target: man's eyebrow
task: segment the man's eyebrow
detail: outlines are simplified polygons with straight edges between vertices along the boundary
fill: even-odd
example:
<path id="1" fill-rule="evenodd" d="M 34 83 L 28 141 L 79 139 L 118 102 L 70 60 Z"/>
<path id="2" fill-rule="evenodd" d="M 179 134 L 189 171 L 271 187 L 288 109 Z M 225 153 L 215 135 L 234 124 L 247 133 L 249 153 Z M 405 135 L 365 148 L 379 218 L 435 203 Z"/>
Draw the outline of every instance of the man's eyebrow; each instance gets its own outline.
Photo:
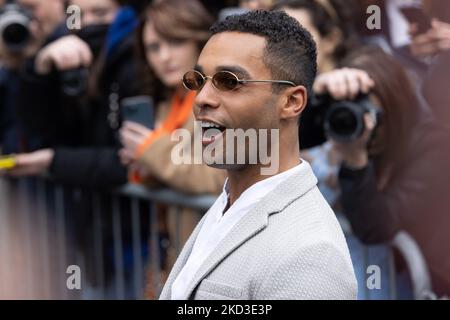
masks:
<path id="1" fill-rule="evenodd" d="M 216 72 L 223 71 L 228 71 L 234 73 L 238 76 L 243 77 L 247 79 L 251 78 L 250 74 L 248 71 L 241 67 L 237 66 L 219 66 L 216 68 Z"/>

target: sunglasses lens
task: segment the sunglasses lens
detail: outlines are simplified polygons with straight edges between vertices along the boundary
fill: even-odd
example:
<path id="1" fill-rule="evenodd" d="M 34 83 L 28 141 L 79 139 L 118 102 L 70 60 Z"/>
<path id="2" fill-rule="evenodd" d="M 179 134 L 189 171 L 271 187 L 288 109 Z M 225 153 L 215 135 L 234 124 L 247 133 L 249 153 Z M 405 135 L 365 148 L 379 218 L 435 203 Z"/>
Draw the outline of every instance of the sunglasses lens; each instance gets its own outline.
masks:
<path id="1" fill-rule="evenodd" d="M 219 90 L 228 91 L 235 89 L 239 84 L 239 81 L 237 77 L 233 74 L 229 72 L 219 72 L 214 75 L 213 79 L 213 83 Z"/>
<path id="2" fill-rule="evenodd" d="M 183 79 L 183 83 L 187 89 L 192 90 L 200 90 L 204 84 L 204 80 L 205 81 L 203 77 L 199 72 L 195 71 L 189 71 L 184 75 Z"/>

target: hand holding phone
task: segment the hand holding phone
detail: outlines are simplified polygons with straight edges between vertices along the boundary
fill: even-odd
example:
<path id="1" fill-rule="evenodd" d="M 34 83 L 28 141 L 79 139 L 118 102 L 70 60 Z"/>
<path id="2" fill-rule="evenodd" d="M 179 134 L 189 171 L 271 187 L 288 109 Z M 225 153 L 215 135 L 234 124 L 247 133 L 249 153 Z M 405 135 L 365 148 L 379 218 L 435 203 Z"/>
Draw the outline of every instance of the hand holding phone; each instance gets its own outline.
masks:
<path id="1" fill-rule="evenodd" d="M 134 122 L 142 125 L 149 129 L 154 129 L 154 106 L 153 99 L 149 96 L 137 96 L 123 99 L 121 104 L 122 106 L 122 121 Z"/>
<path id="2" fill-rule="evenodd" d="M 428 31 L 432 26 L 430 17 L 429 17 L 422 11 L 420 7 L 404 7 L 400 9 L 400 10 L 410 24 L 413 24 L 417 26 L 417 34 L 422 34 Z"/>

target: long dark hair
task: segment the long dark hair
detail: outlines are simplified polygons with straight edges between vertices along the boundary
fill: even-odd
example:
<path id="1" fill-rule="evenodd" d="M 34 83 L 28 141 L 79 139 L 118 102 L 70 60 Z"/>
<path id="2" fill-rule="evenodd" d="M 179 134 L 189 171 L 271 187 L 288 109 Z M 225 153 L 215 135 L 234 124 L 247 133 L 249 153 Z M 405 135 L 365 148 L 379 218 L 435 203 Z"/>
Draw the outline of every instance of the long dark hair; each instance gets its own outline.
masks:
<path id="1" fill-rule="evenodd" d="M 144 84 L 144 93 L 152 96 L 156 102 L 166 99 L 171 95 L 169 89 L 165 87 L 155 74 L 148 63 L 146 57 L 146 51 L 143 40 L 144 29 L 148 21 L 152 21 L 158 34 L 164 38 L 177 41 L 193 40 L 197 42 L 199 50 L 203 48 L 210 36 L 209 28 L 214 22 L 213 18 L 198 0 L 155 0 L 144 12 L 140 20 L 137 35 L 137 42 L 138 46 L 137 51 L 141 74 L 141 78 Z"/>

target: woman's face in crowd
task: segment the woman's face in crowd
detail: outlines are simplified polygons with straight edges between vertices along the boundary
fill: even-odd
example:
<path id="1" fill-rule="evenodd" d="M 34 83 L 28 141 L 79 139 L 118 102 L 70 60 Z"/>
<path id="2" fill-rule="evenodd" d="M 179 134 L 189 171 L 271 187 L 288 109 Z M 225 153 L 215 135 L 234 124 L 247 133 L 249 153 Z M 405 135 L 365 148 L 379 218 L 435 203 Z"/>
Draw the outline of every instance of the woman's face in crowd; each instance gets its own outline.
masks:
<path id="1" fill-rule="evenodd" d="M 166 86 L 170 88 L 174 88 L 181 85 L 183 75 L 194 67 L 198 58 L 199 52 L 198 46 L 196 42 L 192 40 L 180 41 L 169 40 L 162 37 L 156 32 L 153 23 L 149 22 L 145 25 L 143 36 L 143 40 L 146 53 L 147 62 L 154 71 L 156 75 L 162 82 Z"/>
<path id="2" fill-rule="evenodd" d="M 330 71 L 329 69 L 332 69 L 334 65 L 332 55 L 336 47 L 338 39 L 332 36 L 323 37 L 319 31 L 313 23 L 311 15 L 308 10 L 302 9 L 290 9 L 283 9 L 287 14 L 294 18 L 301 23 L 301 25 L 309 31 L 313 37 L 316 43 L 317 47 L 317 57 L 318 69 L 319 73 Z"/>
<path id="3" fill-rule="evenodd" d="M 81 26 L 93 25 L 106 24 L 111 24 L 115 18 L 116 15 L 119 8 L 119 6 L 117 2 L 113 0 L 71 0 L 69 4 L 78 6 L 81 10 Z"/>

